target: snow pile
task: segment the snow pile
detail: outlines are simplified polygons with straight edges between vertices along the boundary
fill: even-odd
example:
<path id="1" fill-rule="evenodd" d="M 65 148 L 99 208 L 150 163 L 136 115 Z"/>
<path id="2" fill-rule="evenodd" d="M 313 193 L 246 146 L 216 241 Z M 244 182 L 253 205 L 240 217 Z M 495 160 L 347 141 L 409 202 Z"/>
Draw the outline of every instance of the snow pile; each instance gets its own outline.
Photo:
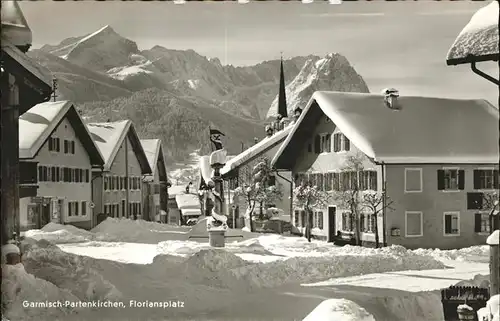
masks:
<path id="1" fill-rule="evenodd" d="M 29 231 L 24 232 L 24 236 L 30 238 L 37 240 L 42 240 L 42 239 L 58 244 L 87 242 L 94 239 L 94 234 L 90 232 L 76 227 L 72 225 L 63 225 L 51 222 L 46 225 L 41 229 L 27 230 Z"/>
<path id="2" fill-rule="evenodd" d="M 56 316 L 67 315 L 78 310 L 70 307 L 23 307 L 23 302 L 43 302 L 47 301 L 76 302 L 80 300 L 67 290 L 59 288 L 53 284 L 26 272 L 22 264 L 16 265 L 2 265 L 2 313 L 8 320 L 40 320 L 41 315 L 49 319 Z"/>
<path id="3" fill-rule="evenodd" d="M 415 253 L 421 255 L 428 255 L 433 257 L 438 260 L 448 260 L 467 261 L 471 257 L 489 257 L 489 246 L 484 245 L 482 246 L 474 246 L 456 250 L 451 250 L 429 249 L 417 249 L 412 251 Z"/>
<path id="4" fill-rule="evenodd" d="M 164 254 L 187 257 L 197 253 L 202 250 L 212 249 L 208 243 L 203 243 L 191 241 L 166 241 L 158 243 L 157 248 L 157 254 Z M 239 242 L 227 243 L 225 248 L 223 250 L 237 254 L 249 253 L 253 254 L 270 255 L 274 255 L 274 253 L 268 250 L 262 245 L 260 243 L 259 239 L 250 239 L 245 241 Z"/>
<path id="5" fill-rule="evenodd" d="M 176 226 L 141 220 L 133 220 L 125 218 L 108 218 L 90 231 L 95 234 L 95 240 L 111 242 L 129 242 L 152 243 L 157 243 L 163 240 L 170 239 L 169 234 L 183 234 L 189 230 L 187 229 Z"/>
<path id="6" fill-rule="evenodd" d="M 490 4 L 477 11 L 473 16 L 470 21 L 460 33 L 450 49 L 447 56 L 447 60 L 463 59 L 470 55 L 475 56 L 483 56 L 487 55 L 498 54 L 499 50 L 499 32 L 498 28 L 499 10 L 499 5 L 497 1 L 492 1 Z"/>
<path id="7" fill-rule="evenodd" d="M 94 259 L 75 255 L 64 252 L 55 245 L 43 240 L 31 246 L 23 257 L 23 261 L 26 271 L 39 278 L 43 279 L 52 283 L 58 287 L 69 291 L 81 300 L 89 301 L 94 300 L 115 300 L 120 298 L 121 294 L 114 285 L 107 281 L 102 276 L 93 266 Z"/>
<path id="8" fill-rule="evenodd" d="M 490 281 L 489 279 L 489 275 L 476 274 L 471 280 L 469 280 L 461 281 L 454 286 L 469 286 L 474 287 L 489 288 Z"/>
<path id="9" fill-rule="evenodd" d="M 349 300 L 343 299 L 330 299 L 322 302 L 310 313 L 302 321 L 375 321 L 375 318 L 359 305 Z"/>
<path id="10" fill-rule="evenodd" d="M 267 287 L 278 286 L 290 282 L 296 283 L 323 280 L 328 278 L 394 271 L 410 270 L 443 269 L 444 264 L 430 257 L 418 255 L 406 250 L 401 250 L 401 247 L 391 247 L 389 248 L 380 250 L 372 255 L 354 255 L 349 252 L 335 256 L 315 257 L 296 257 L 290 258 L 284 261 L 280 260 L 264 264 L 256 264 L 243 266 L 233 270 L 237 277 L 245 279 L 252 283 Z"/>
<path id="11" fill-rule="evenodd" d="M 486 243 L 489 245 L 499 245 L 500 243 L 500 230 L 496 230 L 487 238 Z"/>

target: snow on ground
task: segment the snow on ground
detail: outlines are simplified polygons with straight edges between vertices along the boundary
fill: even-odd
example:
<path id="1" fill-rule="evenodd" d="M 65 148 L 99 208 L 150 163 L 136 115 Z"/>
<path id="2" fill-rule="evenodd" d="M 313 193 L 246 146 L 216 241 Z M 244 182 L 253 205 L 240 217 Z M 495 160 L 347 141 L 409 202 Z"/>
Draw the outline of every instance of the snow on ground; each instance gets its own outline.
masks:
<path id="1" fill-rule="evenodd" d="M 302 321 L 375 321 L 375 318 L 363 308 L 357 304 L 349 300 L 341 299 L 330 299 L 322 302 L 308 315 Z"/>

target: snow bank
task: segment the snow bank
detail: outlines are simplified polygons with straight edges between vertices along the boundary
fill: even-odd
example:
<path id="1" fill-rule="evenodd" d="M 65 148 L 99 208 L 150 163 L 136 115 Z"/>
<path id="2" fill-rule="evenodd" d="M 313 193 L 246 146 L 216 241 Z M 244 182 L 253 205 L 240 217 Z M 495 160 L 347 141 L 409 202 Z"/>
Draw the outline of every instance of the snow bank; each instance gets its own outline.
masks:
<path id="1" fill-rule="evenodd" d="M 500 230 L 495 230 L 487 239 L 486 243 L 489 245 L 499 245 L 500 243 Z"/>
<path id="2" fill-rule="evenodd" d="M 116 300 L 120 298 L 121 294 L 113 284 L 103 278 L 101 274 L 93 268 L 93 259 L 70 254 L 62 251 L 57 246 L 46 241 L 42 240 L 31 247 L 23 256 L 23 262 L 27 272 L 52 283 L 58 287 L 69 291 L 75 296 L 81 300 L 89 301 L 94 300 Z"/>
<path id="3" fill-rule="evenodd" d="M 237 277 L 248 280 L 248 282 L 267 287 L 278 286 L 290 282 L 296 282 L 296 283 L 322 280 L 330 278 L 393 271 L 412 270 L 441 269 L 445 268 L 444 264 L 430 257 L 418 255 L 400 247 L 393 246 L 388 248 L 376 250 L 373 254 L 353 254 L 348 251 L 342 254 L 334 256 L 331 255 L 323 257 L 295 257 L 282 261 L 276 261 L 264 264 L 258 264 L 243 266 L 232 270 Z M 364 250 L 369 253 L 369 248 Z M 359 248 L 361 253 L 363 248 Z"/>
<path id="4" fill-rule="evenodd" d="M 310 313 L 302 321 L 375 321 L 375 318 L 364 309 L 352 301 L 344 299 L 330 299 L 322 302 Z"/>
<path id="5" fill-rule="evenodd" d="M 95 238 L 94 234 L 90 232 L 76 227 L 71 225 L 63 225 L 51 222 L 46 225 L 41 229 L 27 230 L 29 231 L 24 232 L 24 236 L 30 238 L 37 240 L 41 240 L 43 239 L 57 244 L 72 243 L 87 242 Z"/>
<path id="6" fill-rule="evenodd" d="M 414 253 L 422 255 L 428 255 L 438 260 L 447 260 L 468 261 L 470 257 L 489 257 L 489 246 L 485 245 L 481 246 L 474 246 L 456 250 L 451 250 L 429 249 L 419 249 L 413 250 Z"/>
<path id="7" fill-rule="evenodd" d="M 43 301 L 79 302 L 78 298 L 67 290 L 59 288 L 51 283 L 26 272 L 22 264 L 16 265 L 2 265 L 2 313 L 8 320 L 40 320 L 41 315 L 48 319 L 59 317 L 70 314 L 79 310 L 68 307 L 46 307 L 28 308 L 23 307 L 23 302 L 45 302 Z"/>
<path id="8" fill-rule="evenodd" d="M 127 242 L 150 243 L 155 243 L 172 238 L 174 234 L 185 234 L 190 230 L 188 229 L 176 226 L 141 220 L 133 220 L 125 218 L 108 218 L 90 231 L 96 235 L 95 240 L 111 242 Z"/>
<path id="9" fill-rule="evenodd" d="M 476 274 L 471 280 L 466 280 L 458 282 L 455 286 L 469 286 L 474 287 L 489 288 L 490 281 L 489 279 L 489 275 Z"/>

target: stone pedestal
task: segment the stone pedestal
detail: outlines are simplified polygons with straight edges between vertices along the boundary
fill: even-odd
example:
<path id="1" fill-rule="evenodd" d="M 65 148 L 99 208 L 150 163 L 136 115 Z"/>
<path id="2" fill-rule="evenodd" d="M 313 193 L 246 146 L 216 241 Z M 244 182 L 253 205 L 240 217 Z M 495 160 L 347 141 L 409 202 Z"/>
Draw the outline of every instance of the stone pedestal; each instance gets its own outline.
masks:
<path id="1" fill-rule="evenodd" d="M 209 243 L 211 247 L 225 247 L 225 237 L 226 231 L 220 230 L 218 230 L 208 231 L 209 235 Z"/>

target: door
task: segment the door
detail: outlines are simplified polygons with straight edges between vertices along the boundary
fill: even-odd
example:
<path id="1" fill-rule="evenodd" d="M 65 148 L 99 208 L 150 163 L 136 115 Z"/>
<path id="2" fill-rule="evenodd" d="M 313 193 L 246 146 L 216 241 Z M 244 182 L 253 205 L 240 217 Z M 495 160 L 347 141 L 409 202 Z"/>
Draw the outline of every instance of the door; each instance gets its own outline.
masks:
<path id="1" fill-rule="evenodd" d="M 336 207 L 332 206 L 328 207 L 328 242 L 333 242 L 334 238 L 336 234 Z"/>
<path id="2" fill-rule="evenodd" d="M 44 203 L 42 206 L 42 212 L 40 224 L 40 228 L 41 228 L 49 223 L 51 219 L 51 208 L 50 203 Z"/>

